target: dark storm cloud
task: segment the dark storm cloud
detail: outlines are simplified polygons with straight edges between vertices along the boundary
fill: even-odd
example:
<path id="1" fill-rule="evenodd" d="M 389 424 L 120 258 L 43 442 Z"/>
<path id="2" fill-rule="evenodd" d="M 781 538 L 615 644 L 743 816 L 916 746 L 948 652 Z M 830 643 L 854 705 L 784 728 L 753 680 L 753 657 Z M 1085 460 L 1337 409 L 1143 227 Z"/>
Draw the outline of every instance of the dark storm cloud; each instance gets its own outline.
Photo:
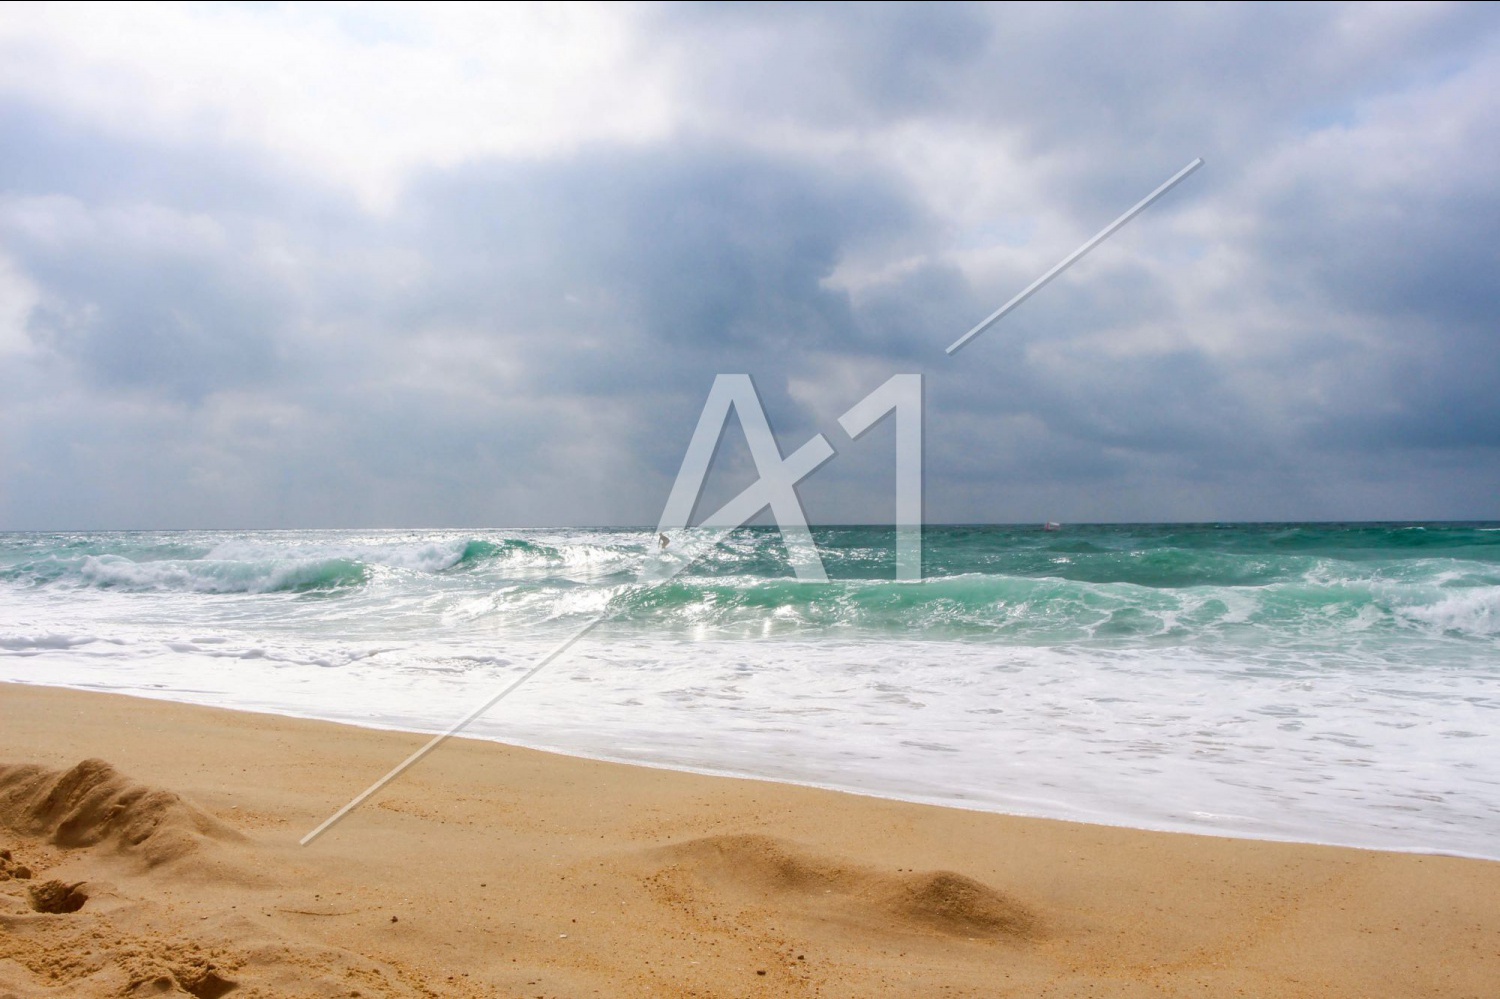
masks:
<path id="1" fill-rule="evenodd" d="M 851 320 L 845 296 L 822 287 L 847 246 L 907 231 L 917 219 L 904 193 L 870 172 L 838 174 L 737 148 L 683 143 L 643 150 L 591 149 L 568 161 L 531 165 L 489 163 L 431 175 L 409 191 L 404 208 L 416 222 L 414 235 L 431 267 L 433 284 L 422 290 L 433 319 L 457 309 L 478 312 L 462 318 L 497 324 L 576 326 L 582 314 L 606 351 L 612 343 L 644 336 L 657 349 L 681 352 L 856 346 L 862 334 Z"/>
<path id="2" fill-rule="evenodd" d="M 271 257 L 287 247 L 268 244 L 266 227 L 292 227 L 313 240 L 335 220 L 347 228 L 353 216 L 351 201 L 271 166 L 253 150 L 217 145 L 142 141 L 88 127 L 13 99 L 0 106 L 0 246 L 35 286 L 39 296 L 26 330 L 41 347 L 72 363 L 88 383 L 101 388 L 141 390 L 191 404 L 219 390 L 263 384 L 275 378 L 288 341 L 304 319 L 306 303 L 297 280 Z"/>
<path id="3" fill-rule="evenodd" d="M 1493 235 L 1500 230 L 1500 197 L 1489 165 L 1500 157 L 1500 100 L 1490 92 L 1475 94 L 1466 106 L 1446 110 L 1443 125 L 1417 144 L 1402 134 L 1401 121 L 1368 123 L 1377 138 L 1363 141 L 1350 134 L 1332 136 L 1319 159 L 1279 172 L 1263 199 L 1257 246 L 1265 259 L 1276 261 L 1285 273 L 1279 285 L 1311 306 L 1318 305 L 1357 330 L 1339 354 L 1345 376 L 1331 380 L 1326 404 L 1306 418 L 1316 425 L 1315 434 L 1341 446 L 1500 447 L 1500 284 L 1500 252 Z"/>
<path id="4" fill-rule="evenodd" d="M 1500 516 L 1500 344 L 1495 272 L 1497 19 L 1484 8 L 1010 6 L 820 5 L 674 5 L 653 12 L 651 52 L 672 54 L 690 123 L 662 139 L 591 146 L 529 159 L 490 156 L 417 172 L 380 213 L 247 148 L 205 139 L 150 140 L 83 126 L 35 102 L 0 105 L 0 252 L 35 295 L 24 325 L 30 349 L 4 356 L 6 493 L 0 526 L 401 524 L 646 523 L 656 518 L 715 373 L 754 374 L 785 452 L 823 431 L 845 452 L 803 487 L 811 515 L 829 521 L 887 515 L 890 441 L 879 432 L 854 444 L 835 431 L 837 414 L 898 370 L 926 374 L 929 515 L 956 520 Z M 882 128 L 920 145 L 924 129 L 985 138 L 1023 168 L 1042 202 L 1028 219 L 941 218 L 936 180 L 883 155 Z M 942 348 L 1195 154 L 1210 166 L 954 358 Z M 1027 249 L 975 270 L 961 251 L 1024 242 Z M 731 440 L 724 475 L 747 476 L 744 453 Z"/>
<path id="5" fill-rule="evenodd" d="M 687 140 L 641 150 L 591 149 L 568 161 L 533 165 L 490 163 L 430 175 L 410 189 L 401 209 L 431 278 L 414 289 L 407 313 L 414 324 L 449 323 L 490 332 L 523 362 L 535 394 L 572 397 L 580 407 L 609 398 L 635 399 L 636 419 L 615 428 L 624 446 L 658 476 L 673 474 L 708 387 L 718 371 L 754 372 L 777 427 L 796 439 L 817 431 L 786 393 L 787 380 L 805 368 L 804 358 L 818 352 L 879 355 L 890 346 L 854 315 L 847 294 L 824 284 L 849 246 L 877 244 L 921 228 L 924 218 L 891 180 L 868 170 L 841 173 L 729 146 L 709 147 Z"/>
<path id="6" fill-rule="evenodd" d="M 1500 14 L 1483 4 L 1452 5 L 1426 10 L 1402 6 L 1222 4 L 856 4 L 672 5 L 661 14 L 661 46 L 708 54 L 685 62 L 695 98 L 751 118 L 789 119 L 839 128 L 922 117 L 992 126 L 1024 140 L 1037 153 L 1121 151 L 1128 147 L 1175 150 L 1187 143 L 1206 155 L 1257 147 L 1270 135 L 1287 135 L 1347 119 L 1352 103 L 1445 76 L 1492 42 Z M 1119 196 L 1129 195 L 1140 178 L 1115 177 Z"/>
<path id="7" fill-rule="evenodd" d="M 193 402 L 215 390 L 261 383 L 275 373 L 275 336 L 293 320 L 288 293 L 273 279 L 253 273 L 254 264 L 232 238 L 221 242 L 217 233 L 201 233 L 179 217 L 148 210 L 86 216 L 72 204 L 51 204 L 47 219 L 37 225 L 64 231 L 38 232 L 24 223 L 8 227 L 6 244 L 43 292 L 28 327 L 36 341 L 75 362 L 92 383 L 111 388 L 138 388 Z"/>
<path id="8" fill-rule="evenodd" d="M 104 421 L 111 393 L 144 394 L 180 408 L 176 431 L 165 432 L 158 413 L 143 430 L 141 468 L 178 459 L 185 467 L 156 480 L 179 487 L 202 448 L 206 415 L 250 397 L 287 408 L 286 448 L 264 454 L 237 440 L 218 444 L 236 486 L 275 492 L 278 507 L 304 499 L 323 511 L 330 488 L 361 496 L 343 511 L 382 522 L 444 517 L 457 508 L 482 518 L 611 520 L 610 505 L 627 496 L 633 518 L 650 519 L 714 374 L 726 370 L 756 370 L 779 428 L 805 437 L 814 431 L 786 392 L 786 380 L 809 352 L 873 350 L 844 293 L 824 286 L 848 244 L 871 244 L 921 228 L 921 215 L 891 180 L 870 169 L 845 173 L 748 150 L 683 141 L 634 150 L 599 148 L 544 165 L 490 161 L 426 174 L 378 223 L 326 205 L 310 216 L 283 208 L 316 200 L 275 196 L 287 177 L 252 177 L 227 191 L 227 205 L 175 204 L 171 184 L 159 188 L 129 172 L 117 191 L 47 169 L 44 152 L 95 162 L 149 160 L 154 157 L 108 136 L 74 134 L 60 147 L 39 115 L 11 117 L 12 134 L 38 162 L 9 176 L 0 218 L 4 251 L 39 293 L 26 328 L 53 375 L 70 369 Z M 594 495 L 595 511 L 556 502 L 546 492 L 593 473 L 558 463 L 598 461 L 583 445 L 616 458 L 633 483 Z M 496 483 L 534 482 L 534 497 L 514 496 L 486 516 L 474 496 L 493 496 Z M 192 163 L 196 151 L 179 149 L 162 160 Z M 480 369 L 454 360 L 454 351 L 471 351 Z M 25 124 L 41 126 L 40 141 L 26 143 Z M 273 467 L 300 469 L 289 484 Z"/>
<path id="9" fill-rule="evenodd" d="M 882 356 L 894 362 L 923 365 L 938 359 L 937 348 L 944 347 L 994 308 L 974 290 L 955 267 L 937 262 L 928 262 L 911 271 L 883 282 L 862 295 L 858 308 L 858 318 L 866 338 Z"/>

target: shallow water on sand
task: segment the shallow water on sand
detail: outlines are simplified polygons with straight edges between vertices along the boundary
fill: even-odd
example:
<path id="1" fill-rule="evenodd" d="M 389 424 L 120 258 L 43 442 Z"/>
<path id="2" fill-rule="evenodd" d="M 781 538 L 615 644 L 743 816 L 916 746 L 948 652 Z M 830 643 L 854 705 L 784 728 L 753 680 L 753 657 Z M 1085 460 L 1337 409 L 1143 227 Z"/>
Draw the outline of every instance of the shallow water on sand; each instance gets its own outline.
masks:
<path id="1" fill-rule="evenodd" d="M 1495 525 L 1280 525 L 927 528 L 922 583 L 895 583 L 891 528 L 832 528 L 815 531 L 831 582 L 795 582 L 775 531 L 745 530 L 664 584 L 638 587 L 641 568 L 662 559 L 651 530 L 206 532 L 0 535 L 0 679 L 91 688 L 388 727 L 441 731 L 523 672 L 560 639 L 600 613 L 607 618 L 563 657 L 474 724 L 470 734 L 591 756 L 762 776 L 1000 811 L 1163 828 L 1500 857 L 1500 528 Z"/>

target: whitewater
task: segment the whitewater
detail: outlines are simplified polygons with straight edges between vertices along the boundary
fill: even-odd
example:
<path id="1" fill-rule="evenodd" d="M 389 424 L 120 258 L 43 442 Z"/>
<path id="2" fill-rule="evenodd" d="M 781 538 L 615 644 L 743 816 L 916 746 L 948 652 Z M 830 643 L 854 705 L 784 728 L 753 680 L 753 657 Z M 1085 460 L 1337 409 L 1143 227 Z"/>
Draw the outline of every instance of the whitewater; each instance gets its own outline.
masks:
<path id="1" fill-rule="evenodd" d="M 926 528 L 922 582 L 894 582 L 894 530 L 868 527 L 814 529 L 830 582 L 796 582 L 774 529 L 744 529 L 663 584 L 639 586 L 641 571 L 662 558 L 653 530 L 174 532 L 0 534 L 0 680 L 90 689 L 394 729 L 440 732 L 523 673 L 559 640 L 599 614 L 605 620 L 559 660 L 474 724 L 465 734 L 583 756 L 788 781 L 984 810 L 1160 829 L 1500 858 L 1500 524 L 1272 524 Z"/>

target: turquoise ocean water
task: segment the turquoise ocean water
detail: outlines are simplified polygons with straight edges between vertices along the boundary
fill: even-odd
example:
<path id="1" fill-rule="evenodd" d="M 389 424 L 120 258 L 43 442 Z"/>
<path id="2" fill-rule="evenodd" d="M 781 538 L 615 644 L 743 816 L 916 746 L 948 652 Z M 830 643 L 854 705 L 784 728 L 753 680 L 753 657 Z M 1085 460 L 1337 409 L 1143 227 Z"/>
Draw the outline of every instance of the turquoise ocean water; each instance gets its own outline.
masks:
<path id="1" fill-rule="evenodd" d="M 894 530 L 863 527 L 814 529 L 830 582 L 799 583 L 792 576 L 775 530 L 746 529 L 664 584 L 637 586 L 642 569 L 662 558 L 651 530 L 183 532 L 0 534 L 0 677 L 388 727 L 440 731 L 508 682 L 573 628 L 602 613 L 606 620 L 559 661 L 474 725 L 474 735 L 590 756 L 780 779 L 983 809 L 1160 828 L 1500 857 L 1500 524 L 1269 524 L 926 528 L 923 582 L 894 582 Z"/>

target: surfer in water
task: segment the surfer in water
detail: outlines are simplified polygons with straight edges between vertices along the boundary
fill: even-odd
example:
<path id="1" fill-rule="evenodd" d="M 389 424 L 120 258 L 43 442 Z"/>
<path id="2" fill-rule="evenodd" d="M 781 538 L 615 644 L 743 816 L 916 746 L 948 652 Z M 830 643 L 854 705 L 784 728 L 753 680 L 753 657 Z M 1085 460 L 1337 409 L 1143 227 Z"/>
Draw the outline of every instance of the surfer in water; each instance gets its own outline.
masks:
<path id="1" fill-rule="evenodd" d="M 659 549 L 664 550 L 670 545 L 670 540 L 665 533 L 659 533 Z"/>

